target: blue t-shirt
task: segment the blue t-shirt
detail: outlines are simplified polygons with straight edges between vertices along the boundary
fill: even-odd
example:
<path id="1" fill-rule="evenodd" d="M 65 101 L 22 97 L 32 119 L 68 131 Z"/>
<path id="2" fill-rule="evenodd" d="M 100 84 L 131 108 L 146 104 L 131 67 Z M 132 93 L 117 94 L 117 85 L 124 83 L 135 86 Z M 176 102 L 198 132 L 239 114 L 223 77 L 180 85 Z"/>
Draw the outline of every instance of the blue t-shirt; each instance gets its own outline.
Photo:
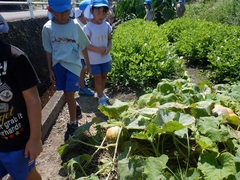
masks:
<path id="1" fill-rule="evenodd" d="M 86 36 L 77 22 L 69 18 L 69 22 L 65 24 L 58 24 L 53 22 L 55 21 L 50 20 L 43 26 L 42 33 L 42 38 L 43 46 L 45 51 L 52 54 L 52 64 L 53 66 L 59 62 L 61 63 L 61 65 L 70 71 L 78 76 L 80 76 L 80 72 L 82 67 L 81 64 L 81 60 L 80 51 L 81 51 L 86 48 L 86 46 L 90 44 L 90 42 Z"/>

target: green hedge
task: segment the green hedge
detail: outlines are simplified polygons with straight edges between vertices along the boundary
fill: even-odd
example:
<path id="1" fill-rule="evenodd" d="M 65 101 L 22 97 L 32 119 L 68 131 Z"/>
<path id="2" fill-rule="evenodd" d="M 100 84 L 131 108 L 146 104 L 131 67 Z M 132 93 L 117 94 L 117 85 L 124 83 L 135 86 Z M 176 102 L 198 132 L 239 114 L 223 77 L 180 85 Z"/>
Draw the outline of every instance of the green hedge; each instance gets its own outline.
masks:
<path id="1" fill-rule="evenodd" d="M 210 22 L 202 20 L 197 20 L 184 17 L 186 18 L 177 19 L 168 22 L 161 26 L 160 25 L 160 30 L 168 39 L 176 49 L 179 56 L 183 56 L 190 65 L 200 66 L 202 68 L 208 70 L 208 75 L 211 80 L 216 83 L 236 82 L 240 80 L 240 76 L 239 75 L 240 69 L 238 65 L 240 56 L 240 38 L 240 26 L 229 26 L 221 24 L 215 23 Z"/>
<path id="2" fill-rule="evenodd" d="M 183 61 L 179 59 L 175 51 L 174 46 L 171 46 L 167 39 L 165 35 L 164 36 L 155 22 L 145 21 L 141 19 L 135 19 L 126 22 L 118 26 L 115 30 L 113 36 L 113 46 L 111 52 L 113 58 L 112 63 L 113 69 L 109 76 L 109 81 L 111 84 L 135 87 L 142 88 L 148 88 L 156 87 L 157 83 L 161 81 L 162 78 L 172 78 L 178 75 L 183 76 L 184 71 L 183 68 Z"/>

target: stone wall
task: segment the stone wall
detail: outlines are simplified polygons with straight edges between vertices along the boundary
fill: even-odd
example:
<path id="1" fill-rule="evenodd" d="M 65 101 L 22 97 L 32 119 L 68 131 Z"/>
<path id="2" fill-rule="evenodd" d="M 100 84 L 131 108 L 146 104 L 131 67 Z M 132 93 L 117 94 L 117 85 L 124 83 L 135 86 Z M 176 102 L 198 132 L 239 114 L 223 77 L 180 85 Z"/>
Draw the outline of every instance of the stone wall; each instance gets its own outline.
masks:
<path id="1" fill-rule="evenodd" d="M 41 34 L 42 29 L 43 25 L 47 22 L 48 18 L 35 18 L 37 19 L 22 20 L 20 21 L 8 22 L 10 29 L 8 33 L 6 34 L 0 34 L 0 40 L 11 44 L 15 46 L 16 46 L 22 50 L 27 54 L 35 69 L 41 81 L 41 84 L 39 84 L 38 89 L 40 94 L 41 94 L 49 87 L 50 83 L 48 75 L 47 66 L 47 62 L 45 57 L 45 53 L 42 45 Z"/>

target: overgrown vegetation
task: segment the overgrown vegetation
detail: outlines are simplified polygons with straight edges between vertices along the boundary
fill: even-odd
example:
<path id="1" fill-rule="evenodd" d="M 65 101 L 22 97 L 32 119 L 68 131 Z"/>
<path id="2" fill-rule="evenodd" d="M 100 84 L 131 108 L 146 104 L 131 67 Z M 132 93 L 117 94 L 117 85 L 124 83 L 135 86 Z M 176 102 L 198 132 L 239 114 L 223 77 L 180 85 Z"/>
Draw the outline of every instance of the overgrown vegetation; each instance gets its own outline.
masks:
<path id="1" fill-rule="evenodd" d="M 114 11 L 118 20 L 125 21 L 130 19 L 139 18 L 143 18 L 145 14 L 145 9 L 143 4 L 144 2 L 144 0 L 122 0 L 117 3 L 115 3 L 115 6 Z M 155 19 L 154 21 L 159 25 L 164 23 L 171 19 L 174 19 L 175 17 L 175 12 L 176 0 L 152 0 L 152 8 L 154 9 L 156 18 Z"/>
<path id="2" fill-rule="evenodd" d="M 239 165 L 240 147 L 239 143 L 240 135 L 239 129 L 240 119 L 239 120 L 240 108 L 239 103 L 240 97 L 239 93 L 240 86 L 217 85 L 213 86 L 202 82 L 199 86 L 184 79 L 171 80 L 163 79 L 153 91 L 140 97 L 137 101 L 131 102 L 122 102 L 117 100 L 112 106 L 100 106 L 99 110 L 108 117 L 107 122 L 98 123 L 94 118 L 92 123 L 96 123 L 96 135 L 83 139 L 85 133 L 90 131 L 88 124 L 79 128 L 75 133 L 75 138 L 69 140 L 68 144 L 60 148 L 60 154 L 62 154 L 73 144 L 80 143 L 83 147 L 87 146 L 93 149 L 81 154 L 64 163 L 64 168 L 68 172 L 70 179 L 112 179 L 112 173 L 115 179 L 214 179 L 229 179 L 233 180 L 239 178 Z M 104 129 L 109 128 L 113 126 L 117 126 L 121 127 L 117 134 L 116 141 L 107 141 Z M 229 107 L 237 113 L 228 112 L 223 113 L 221 109 L 216 111 L 218 116 L 212 116 L 217 104 Z M 112 152 L 104 156 L 100 164 L 93 161 L 96 154 L 104 150 Z M 88 175 L 89 169 L 96 169 Z"/>
<path id="3" fill-rule="evenodd" d="M 78 144 L 91 149 L 84 153 L 80 153 L 75 157 L 64 162 L 64 168 L 68 173 L 70 179 L 180 179 L 219 179 L 234 180 L 240 178 L 240 118 L 239 69 L 238 64 L 240 56 L 240 32 L 239 26 L 227 25 L 223 23 L 201 19 L 196 16 L 189 18 L 190 11 L 188 17 L 170 20 L 159 26 L 154 22 L 147 22 L 141 19 L 135 19 L 124 22 L 115 29 L 113 34 L 112 63 L 113 69 L 109 76 L 109 81 L 113 86 L 120 85 L 144 89 L 146 93 L 137 100 L 130 102 L 122 102 L 118 100 L 111 106 L 99 106 L 99 110 L 109 119 L 105 122 L 101 122 L 98 118 L 94 118 L 92 122 L 78 128 L 73 139 L 69 139 L 68 143 L 59 149 L 59 154 L 64 155 L 70 146 Z M 210 82 L 191 83 L 184 71 L 183 66 L 184 60 L 189 65 L 202 68 L 215 85 Z M 107 141 L 106 129 L 115 126 L 120 126 L 115 134 L 114 141 Z M 94 123 L 96 133 L 87 138 L 82 138 Z M 219 1 L 207 0 L 199 4 L 208 5 L 212 3 L 212 8 L 217 9 Z M 98 162 L 93 158 L 105 151 L 105 155 Z"/>
<path id="4" fill-rule="evenodd" d="M 168 40 L 176 49 L 178 55 L 183 56 L 186 61 L 189 65 L 200 67 L 204 70 L 205 75 L 207 75 L 210 80 L 215 83 L 234 83 L 240 80 L 240 70 L 238 65 L 240 58 L 240 51 L 237 49 L 240 49 L 240 26 L 230 26 L 217 23 L 214 23 L 203 20 L 198 20 L 184 17 L 184 18 L 179 19 L 165 23 L 164 25 L 160 26 L 160 32 L 165 36 L 167 36 Z"/>
<path id="5" fill-rule="evenodd" d="M 198 19 L 210 21 L 216 23 L 218 23 L 230 25 L 240 25 L 240 10 L 239 12 L 240 6 L 240 1 L 238 0 L 227 0 L 229 1 L 221 0 L 198 0 L 191 2 L 187 3 L 186 8 L 187 8 L 186 15 L 188 17 L 190 17 L 194 19 Z"/>

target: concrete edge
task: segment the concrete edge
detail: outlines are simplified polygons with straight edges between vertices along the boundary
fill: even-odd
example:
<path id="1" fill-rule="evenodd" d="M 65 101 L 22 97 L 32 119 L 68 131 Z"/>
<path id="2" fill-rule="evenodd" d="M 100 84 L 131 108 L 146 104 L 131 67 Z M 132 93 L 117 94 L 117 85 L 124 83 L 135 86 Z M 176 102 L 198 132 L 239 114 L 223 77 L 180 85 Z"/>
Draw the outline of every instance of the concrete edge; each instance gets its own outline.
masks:
<path id="1" fill-rule="evenodd" d="M 47 137 L 49 133 L 50 132 L 52 127 L 55 123 L 57 119 L 59 114 L 63 107 L 65 103 L 65 101 L 64 96 L 62 91 L 56 91 L 42 110 L 42 141 L 44 141 Z"/>

